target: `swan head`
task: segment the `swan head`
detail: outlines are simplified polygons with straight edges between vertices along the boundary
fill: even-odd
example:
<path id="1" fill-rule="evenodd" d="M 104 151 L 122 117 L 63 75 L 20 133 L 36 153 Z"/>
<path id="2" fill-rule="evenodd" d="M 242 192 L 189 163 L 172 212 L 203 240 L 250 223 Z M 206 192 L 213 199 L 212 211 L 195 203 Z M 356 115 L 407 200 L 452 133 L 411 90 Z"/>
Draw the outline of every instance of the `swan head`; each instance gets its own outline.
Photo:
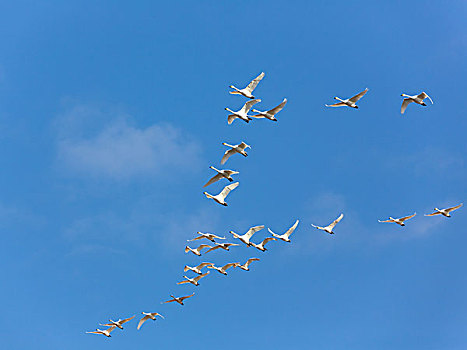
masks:
<path id="1" fill-rule="evenodd" d="M 334 97 L 335 100 L 339 100 L 339 98 L 338 97 Z"/>
<path id="2" fill-rule="evenodd" d="M 229 88 L 234 89 L 235 87 L 233 85 L 229 85 Z"/>
<path id="3" fill-rule="evenodd" d="M 228 110 L 227 106 L 226 108 L 223 109 Z"/>

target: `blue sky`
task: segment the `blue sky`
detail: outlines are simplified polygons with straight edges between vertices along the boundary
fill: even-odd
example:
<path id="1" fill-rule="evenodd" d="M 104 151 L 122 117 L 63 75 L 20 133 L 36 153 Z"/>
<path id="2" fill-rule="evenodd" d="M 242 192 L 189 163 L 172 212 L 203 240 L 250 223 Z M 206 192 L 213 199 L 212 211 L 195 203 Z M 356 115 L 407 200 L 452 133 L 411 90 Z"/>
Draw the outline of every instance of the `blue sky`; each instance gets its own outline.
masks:
<path id="1" fill-rule="evenodd" d="M 467 87 L 466 2 L 404 1 L 208 1 L 179 3 L 143 1 L 131 5 L 112 1 L 18 1 L 0 4 L 0 141 L 2 169 L 0 173 L 0 256 L 2 268 L 0 339 L 5 349 L 118 349 L 155 347 L 166 349 L 291 349 L 464 349 L 467 341 L 466 208 L 456 211 L 451 219 L 422 217 L 435 206 L 444 207 L 466 201 L 466 106 L 461 102 Z M 299 218 L 301 222 L 290 243 L 271 242 L 267 253 L 239 247 L 199 257 L 183 253 L 185 242 L 199 230 L 229 236 L 228 231 L 244 232 L 251 226 L 263 224 L 280 233 Z M 268 109 L 287 97 L 289 102 L 275 123 L 264 120 L 227 125 L 225 107 L 240 108 L 245 99 L 227 94 L 229 84 L 243 86 L 263 70 L 267 74 L 255 92 L 263 101 L 257 108 Z M 229 196 L 227 209 L 204 198 L 202 185 L 213 175 L 209 165 L 219 166 L 225 143 L 242 142 L 252 145 L 248 158 L 233 156 L 225 166 L 239 171 L 240 186 Z M 227 277 L 212 272 L 198 287 L 177 285 L 184 265 L 208 260 L 219 264 L 245 260 L 253 255 L 262 259 L 248 272 L 232 269 Z M 109 338 L 84 334 L 109 318 L 128 317 L 143 311 L 158 311 L 167 317 L 136 331 L 135 320 Z M 370 89 L 358 108 L 325 109 L 334 96 L 349 97 L 366 88 Z M 435 102 L 427 107 L 410 104 L 404 116 L 400 116 L 401 93 L 415 94 L 425 90 Z M 342 211 L 346 214 L 333 237 L 311 228 L 310 223 L 326 225 Z M 420 214 L 404 227 L 377 223 L 377 219 L 414 213 Z M 198 294 L 183 306 L 159 304 L 171 294 L 190 294 L 194 289 Z M 211 194 L 223 188 L 224 181 L 208 187 Z M 257 240 L 266 236 L 266 229 L 255 236 Z"/>

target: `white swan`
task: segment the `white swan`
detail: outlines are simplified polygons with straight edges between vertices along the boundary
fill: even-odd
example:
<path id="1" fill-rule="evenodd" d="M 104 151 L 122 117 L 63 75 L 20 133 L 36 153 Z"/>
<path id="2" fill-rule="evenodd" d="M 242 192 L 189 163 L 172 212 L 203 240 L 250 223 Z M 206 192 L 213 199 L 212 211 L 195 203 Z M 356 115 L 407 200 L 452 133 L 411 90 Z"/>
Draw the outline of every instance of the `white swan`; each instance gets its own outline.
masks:
<path id="1" fill-rule="evenodd" d="M 290 238 L 289 238 L 290 236 L 294 231 L 297 227 L 299 223 L 299 220 L 296 220 L 296 221 L 284 234 L 280 235 L 276 234 L 271 230 L 268 227 L 268 230 L 271 234 L 274 237 L 282 240 L 286 242 L 291 242 Z"/>
<path id="2" fill-rule="evenodd" d="M 426 106 L 426 103 L 422 101 L 427 98 L 431 101 L 431 105 L 433 102 L 431 98 L 424 92 L 423 92 L 418 95 L 411 96 L 406 94 L 401 94 L 401 96 L 405 97 L 403 100 L 401 108 L 401 114 L 405 114 L 404 113 L 408 105 L 412 102 L 414 102 L 420 105 L 425 106 Z"/>
<path id="3" fill-rule="evenodd" d="M 258 258 L 251 258 L 247 260 L 243 265 L 239 264 L 237 264 L 237 267 L 241 268 L 242 270 L 249 271 L 249 264 L 250 266 L 251 262 L 256 261 L 260 261 L 260 259 Z"/>
<path id="4" fill-rule="evenodd" d="M 193 267 L 186 265 L 184 268 L 184 272 L 190 271 L 189 270 L 194 272 L 200 275 L 202 274 L 202 268 L 207 267 L 205 266 L 213 265 L 213 263 L 207 262 L 203 262 L 197 266 Z"/>
<path id="5" fill-rule="evenodd" d="M 241 119 L 247 123 L 251 120 L 250 116 L 248 116 L 248 114 L 253 105 L 262 101 L 259 99 L 254 99 L 246 102 L 240 110 L 236 111 L 234 111 L 226 107 L 225 110 L 226 110 L 233 114 L 228 114 L 228 125 L 232 124 L 234 120 L 238 118 Z"/>
<path id="6" fill-rule="evenodd" d="M 221 267 L 216 267 L 215 265 L 209 266 L 207 267 L 210 269 L 214 269 L 218 271 L 218 272 L 222 274 L 227 275 L 227 274 L 226 270 L 232 267 L 236 267 L 238 263 L 229 263 Z"/>
<path id="7" fill-rule="evenodd" d="M 185 253 L 188 253 L 190 251 L 196 255 L 199 256 L 201 256 L 201 251 L 205 248 L 212 248 L 212 246 L 205 244 L 201 244 L 201 245 L 194 249 L 188 246 L 185 247 Z"/>
<path id="8" fill-rule="evenodd" d="M 105 324 L 100 324 L 100 326 L 104 326 L 109 327 L 114 326 L 118 327 L 118 328 L 123 330 L 123 329 L 122 325 L 127 322 L 133 319 L 136 316 L 132 316 L 132 317 L 125 319 L 119 319 L 118 321 L 114 321 L 111 319 L 109 319 L 109 323 Z"/>
<path id="9" fill-rule="evenodd" d="M 263 71 L 259 76 L 252 80 L 248 85 L 248 86 L 243 89 L 239 89 L 232 85 L 228 86 L 232 89 L 234 89 L 235 90 L 228 93 L 233 94 L 239 94 L 251 99 L 254 99 L 254 96 L 252 94 L 253 91 L 261 80 L 262 80 L 265 74 Z"/>
<path id="10" fill-rule="evenodd" d="M 215 243 L 215 246 L 206 251 L 206 253 L 207 253 L 220 248 L 225 250 L 228 251 L 229 251 L 231 246 L 237 246 L 240 244 L 228 243 Z"/>
<path id="11" fill-rule="evenodd" d="M 442 215 L 446 217 L 451 217 L 450 212 L 451 212 L 458 209 L 463 206 L 463 203 L 453 207 L 442 209 L 434 208 L 435 212 L 430 214 L 425 214 L 425 216 L 429 216 Z"/>
<path id="12" fill-rule="evenodd" d="M 347 106 L 358 109 L 358 107 L 355 103 L 360 99 L 368 92 L 368 88 L 365 89 L 365 90 L 354 96 L 348 99 L 342 99 L 338 97 L 333 98 L 341 102 L 339 102 L 331 105 L 324 105 L 327 107 L 334 107 Z"/>
<path id="13" fill-rule="evenodd" d="M 238 239 L 242 242 L 248 246 L 252 245 L 251 244 L 250 240 L 253 235 L 254 234 L 259 231 L 263 229 L 264 229 L 265 226 L 263 225 L 258 225 L 260 226 L 255 226 L 250 228 L 244 235 L 239 235 L 233 231 L 229 231 L 233 236 L 234 237 Z"/>
<path id="14" fill-rule="evenodd" d="M 238 153 L 244 156 L 245 157 L 249 156 L 248 155 L 245 150 L 246 148 L 250 148 L 251 150 L 251 146 L 246 144 L 245 142 L 241 142 L 241 143 L 236 145 L 232 145 L 225 143 L 222 144 L 225 146 L 230 147 L 230 149 L 226 151 L 225 152 L 221 160 L 221 165 L 225 164 L 228 159 L 233 155 L 236 153 Z"/>
<path id="15" fill-rule="evenodd" d="M 173 298 L 169 300 L 162 303 L 167 303 L 176 302 L 183 306 L 184 304 L 184 300 L 190 298 L 196 294 L 194 293 L 192 294 L 187 296 L 177 297 L 170 295 Z"/>
<path id="16" fill-rule="evenodd" d="M 272 237 L 266 237 L 261 243 L 257 244 L 250 242 L 251 245 L 256 248 L 264 252 L 264 251 L 268 250 L 265 247 L 266 243 L 270 242 L 271 241 L 276 241 L 276 238 Z"/>
<path id="17" fill-rule="evenodd" d="M 156 312 L 152 313 L 150 313 L 142 312 L 143 316 L 144 315 L 139 322 L 137 326 L 137 330 L 139 330 L 143 324 L 144 323 L 149 319 L 156 320 L 156 316 L 159 316 L 164 319 L 164 317 L 160 314 Z"/>
<path id="18" fill-rule="evenodd" d="M 177 283 L 178 285 L 188 283 L 190 283 L 196 286 L 199 286 L 199 281 L 202 277 L 203 278 L 209 274 L 209 272 L 205 272 L 207 273 L 201 274 L 193 278 L 190 278 L 186 276 L 182 276 L 186 279 L 182 281 Z M 209 269 L 209 264 L 208 267 Z"/>
<path id="19" fill-rule="evenodd" d="M 378 220 L 378 222 L 383 223 L 395 223 L 401 226 L 405 226 L 404 220 L 405 221 L 412 218 L 416 216 L 416 212 L 412 215 L 399 218 L 395 218 L 389 217 L 389 219 L 387 220 Z"/>
<path id="20" fill-rule="evenodd" d="M 254 109 L 252 111 L 259 114 L 253 115 L 249 117 L 256 118 L 265 118 L 273 121 L 277 121 L 275 115 L 281 111 L 284 107 L 287 102 L 287 98 L 284 98 L 282 102 L 277 106 L 267 111 L 261 111 Z"/>
<path id="21" fill-rule="evenodd" d="M 216 235 L 209 233 L 203 233 L 198 231 L 197 233 L 199 236 L 194 238 L 190 240 L 187 240 L 188 242 L 203 239 L 207 239 L 214 243 L 215 243 L 215 239 L 225 239 L 225 237 L 220 237 Z"/>
<path id="22" fill-rule="evenodd" d="M 225 206 L 229 205 L 225 202 L 225 199 L 231 191 L 238 187 L 239 183 L 240 182 L 235 182 L 235 183 L 225 186 L 223 190 L 217 195 L 212 195 L 206 192 L 202 192 L 207 198 L 212 199 L 218 203 L 224 206 Z"/>
<path id="23" fill-rule="evenodd" d="M 88 334 L 101 334 L 106 336 L 107 337 L 111 337 L 110 333 L 116 328 L 116 326 L 112 326 L 107 329 L 104 330 L 96 329 L 96 331 L 91 331 L 85 332 Z"/>
<path id="24" fill-rule="evenodd" d="M 328 226 L 324 227 L 322 227 L 311 224 L 314 227 L 320 230 L 322 230 L 330 234 L 334 234 L 333 229 L 337 224 L 338 223 L 341 221 L 344 216 L 344 214 L 340 214 L 340 216 L 330 224 Z"/>
<path id="25" fill-rule="evenodd" d="M 239 172 L 237 171 L 230 170 L 226 169 L 222 170 L 219 170 L 212 166 L 209 167 L 214 170 L 218 173 L 212 177 L 203 187 L 206 187 L 224 178 L 232 182 L 234 181 L 231 175 L 239 174 Z"/>

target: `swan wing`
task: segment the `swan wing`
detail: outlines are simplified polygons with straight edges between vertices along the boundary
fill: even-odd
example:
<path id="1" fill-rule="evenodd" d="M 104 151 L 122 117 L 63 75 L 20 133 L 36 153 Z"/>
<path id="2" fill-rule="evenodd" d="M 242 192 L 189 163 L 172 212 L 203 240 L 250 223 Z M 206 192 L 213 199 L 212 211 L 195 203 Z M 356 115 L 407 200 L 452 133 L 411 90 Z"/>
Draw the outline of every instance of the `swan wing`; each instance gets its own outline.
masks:
<path id="1" fill-rule="evenodd" d="M 180 297 L 179 299 L 183 301 L 184 300 L 189 298 L 195 295 L 195 293 L 192 294 L 187 296 Z"/>
<path id="2" fill-rule="evenodd" d="M 247 267 L 254 261 L 258 261 L 261 259 L 257 258 L 251 258 L 249 259 L 248 259 L 244 265 L 246 267 Z"/>
<path id="3" fill-rule="evenodd" d="M 221 160 L 221 164 L 225 164 L 225 163 L 228 159 L 231 156 L 237 152 L 233 149 L 228 149 L 230 150 L 225 151 L 224 155 Z"/>
<path id="4" fill-rule="evenodd" d="M 126 319 L 121 320 L 121 321 L 118 323 L 123 324 L 133 319 L 136 315 L 133 316 Z"/>
<path id="5" fill-rule="evenodd" d="M 368 88 L 365 89 L 365 90 L 354 96 L 349 99 L 349 101 L 354 103 L 358 101 L 360 99 L 368 92 Z"/>
<path id="6" fill-rule="evenodd" d="M 294 231 L 297 227 L 299 223 L 299 222 L 298 218 L 295 223 L 294 223 L 292 227 L 291 227 L 286 231 L 284 235 L 288 238 Z"/>
<path id="7" fill-rule="evenodd" d="M 277 239 L 273 237 L 268 237 L 264 239 L 261 244 L 264 247 L 268 242 L 272 241 L 274 241 Z"/>
<path id="8" fill-rule="evenodd" d="M 404 98 L 404 99 L 401 106 L 401 114 L 405 114 L 404 113 L 408 105 L 412 102 L 413 102 L 412 99 L 406 98 Z"/>
<path id="9" fill-rule="evenodd" d="M 327 226 L 332 229 L 333 228 L 337 225 L 336 224 L 340 222 L 344 216 L 345 215 L 341 213 L 339 217 L 333 221 L 330 225 Z"/>
<path id="10" fill-rule="evenodd" d="M 253 105 L 259 102 L 261 102 L 261 99 L 254 99 L 246 102 L 243 106 L 241 111 L 245 113 L 246 115 L 249 112 Z"/>
<path id="11" fill-rule="evenodd" d="M 387 220 L 378 220 L 378 222 L 383 223 L 391 223 L 395 221 L 390 219 L 389 219 Z"/>
<path id="12" fill-rule="evenodd" d="M 416 216 L 416 213 L 414 213 L 414 214 L 400 218 L 399 220 L 404 221 L 412 218 Z"/>
<path id="13" fill-rule="evenodd" d="M 421 93 L 418 95 L 417 94 L 417 98 L 422 99 L 420 100 L 425 100 L 423 99 L 428 98 L 433 105 L 433 100 L 431 99 L 429 95 L 428 95 L 424 92 L 423 92 Z"/>
<path id="14" fill-rule="evenodd" d="M 331 104 L 332 105 L 325 104 L 326 107 L 335 107 L 346 106 L 346 104 L 342 102 L 337 102 L 339 103 Z"/>
<path id="15" fill-rule="evenodd" d="M 221 174 L 217 174 L 211 178 L 203 187 L 206 187 L 220 180 L 223 176 Z M 202 238 L 204 237 L 199 237 Z"/>
<path id="16" fill-rule="evenodd" d="M 192 279 L 197 282 L 202 278 L 208 275 L 210 272 L 206 272 L 206 273 L 200 275 L 194 278 Z"/>
<path id="17" fill-rule="evenodd" d="M 217 249 L 221 248 L 221 245 L 219 244 L 217 244 L 213 247 L 212 247 L 205 252 L 208 253 Z"/>
<path id="18" fill-rule="evenodd" d="M 229 193 L 237 187 L 238 187 L 239 183 L 240 182 L 235 182 L 235 183 L 225 186 L 224 188 L 219 195 L 224 199 L 228 196 Z"/>
<path id="19" fill-rule="evenodd" d="M 263 229 L 264 229 L 265 226 L 263 225 L 259 225 L 250 228 L 245 235 L 246 238 L 250 239 L 253 235 L 254 234 L 259 231 Z"/>
<path id="20" fill-rule="evenodd" d="M 143 317 L 142 317 L 139 322 L 137 326 L 137 330 L 139 330 L 144 323 L 145 322 L 150 318 L 152 318 L 148 315 L 147 315 Z M 171 302 L 175 300 L 171 300 L 166 302 Z"/>
<path id="21" fill-rule="evenodd" d="M 460 204 L 456 206 L 445 209 L 445 211 L 449 212 L 448 213 L 452 211 L 456 210 L 463 206 L 463 203 Z"/>
<path id="22" fill-rule="evenodd" d="M 426 214 L 423 216 L 432 216 L 441 215 L 441 213 L 439 212 L 434 212 L 430 214 Z"/>
<path id="23" fill-rule="evenodd" d="M 257 87 L 258 83 L 262 80 L 266 73 L 262 72 L 256 78 L 251 81 L 245 89 L 251 94 L 256 87 Z"/>
<path id="24" fill-rule="evenodd" d="M 252 148 L 249 145 L 244 142 L 242 142 L 236 147 L 239 149 L 243 151 L 244 150 L 247 148 Z"/>
<path id="25" fill-rule="evenodd" d="M 280 112 L 284 107 L 287 102 L 287 100 L 285 97 L 284 100 L 277 106 L 267 112 L 269 114 L 274 115 Z"/>

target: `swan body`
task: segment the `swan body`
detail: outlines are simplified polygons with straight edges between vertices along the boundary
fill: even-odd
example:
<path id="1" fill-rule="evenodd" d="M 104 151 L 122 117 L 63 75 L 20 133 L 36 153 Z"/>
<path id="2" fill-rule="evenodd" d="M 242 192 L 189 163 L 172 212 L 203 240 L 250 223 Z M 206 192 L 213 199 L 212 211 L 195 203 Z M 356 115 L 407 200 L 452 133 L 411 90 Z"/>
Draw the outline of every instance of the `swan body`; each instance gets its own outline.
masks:
<path id="1" fill-rule="evenodd" d="M 401 226 L 405 226 L 405 221 L 410 219 L 416 216 L 416 213 L 413 214 L 408 216 L 407 216 L 399 218 L 395 218 L 389 217 L 389 219 L 387 220 L 378 220 L 378 222 L 383 223 L 395 223 Z"/>
<path id="2" fill-rule="evenodd" d="M 111 319 L 109 319 L 109 323 L 105 324 L 99 324 L 102 326 L 110 327 L 113 326 L 119 327 L 118 328 L 123 330 L 123 326 L 122 325 L 127 322 L 133 319 L 136 316 L 132 316 L 132 317 L 125 319 L 119 319 L 118 321 L 114 321 Z"/>
<path id="3" fill-rule="evenodd" d="M 258 261 L 261 259 L 257 258 L 251 258 L 247 260 L 243 265 L 239 264 L 238 263 L 236 267 L 238 267 L 242 269 L 242 270 L 249 271 L 249 265 L 254 261 Z"/>
<path id="4" fill-rule="evenodd" d="M 227 107 L 224 109 L 232 113 L 228 115 L 228 125 L 232 124 L 234 120 L 238 118 L 246 122 L 248 124 L 251 119 L 249 115 L 248 117 L 248 114 L 253 105 L 262 101 L 259 99 L 254 99 L 246 102 L 241 109 L 237 111 L 233 111 Z"/>
<path id="5" fill-rule="evenodd" d="M 207 253 L 220 248 L 221 249 L 225 249 L 223 250 L 229 251 L 231 246 L 238 246 L 238 244 L 230 243 L 215 243 L 215 246 L 206 251 L 206 253 Z"/>
<path id="6" fill-rule="evenodd" d="M 156 312 L 152 313 L 150 313 L 142 312 L 143 316 L 144 315 L 140 320 L 137 326 L 137 330 L 139 330 L 143 324 L 144 323 L 148 320 L 150 319 L 155 321 L 156 320 L 156 316 L 160 316 L 161 318 L 165 318 L 160 314 Z"/>
<path id="7" fill-rule="evenodd" d="M 238 239 L 242 242 L 248 246 L 252 245 L 251 244 L 250 240 L 253 235 L 254 234 L 259 231 L 263 229 L 264 229 L 265 226 L 263 225 L 258 225 L 260 226 L 255 226 L 250 228 L 244 235 L 239 235 L 233 231 L 230 231 L 230 232 L 233 236 L 233 237 Z"/>
<path id="8" fill-rule="evenodd" d="M 341 221 L 344 216 L 344 214 L 339 214 L 341 215 L 330 224 L 328 226 L 324 227 L 317 226 L 312 224 L 312 226 L 318 229 L 326 232 L 330 234 L 334 234 L 333 230 L 336 225 Z"/>
<path id="9" fill-rule="evenodd" d="M 403 100 L 401 108 L 401 114 L 405 114 L 404 113 L 408 105 L 413 102 L 426 107 L 426 103 L 424 101 L 427 97 L 430 101 L 432 105 L 434 103 L 433 102 L 431 98 L 424 92 L 421 93 L 413 96 L 405 94 L 401 94 L 402 97 L 406 97 Z"/>
<path id="10" fill-rule="evenodd" d="M 239 183 L 240 182 L 235 182 L 235 183 L 225 186 L 223 190 L 217 195 L 212 195 L 206 192 L 202 192 L 207 198 L 212 199 L 218 203 L 224 206 L 225 206 L 229 205 L 225 202 L 225 199 L 231 191 L 238 187 Z"/>
<path id="11" fill-rule="evenodd" d="M 189 241 L 194 241 L 202 239 L 207 239 L 214 243 L 215 241 L 215 239 L 225 239 L 225 237 L 220 237 L 216 235 L 209 233 L 203 233 L 198 231 L 197 234 L 200 235 L 190 240 L 186 240 Z"/>
<path id="12" fill-rule="evenodd" d="M 281 111 L 284 107 L 287 102 L 287 98 L 284 98 L 282 102 L 277 106 L 267 111 L 261 111 L 254 109 L 252 111 L 259 114 L 257 114 L 249 117 L 256 118 L 265 118 L 273 121 L 277 121 L 275 115 Z"/>
<path id="13" fill-rule="evenodd" d="M 274 238 L 280 239 L 286 242 L 291 242 L 290 238 L 289 238 L 292 233 L 294 232 L 297 227 L 299 223 L 299 220 L 296 220 L 296 221 L 284 234 L 280 235 L 276 234 L 271 230 L 268 227 L 268 230 Z"/>
<path id="14" fill-rule="evenodd" d="M 205 244 L 201 244 L 201 245 L 194 249 L 188 246 L 185 247 L 185 253 L 191 252 L 198 256 L 201 256 L 201 251 L 205 248 L 212 248 L 212 246 Z"/>
<path id="15" fill-rule="evenodd" d="M 238 263 L 229 263 L 221 267 L 217 267 L 214 265 L 208 266 L 209 269 L 214 269 L 220 273 L 224 275 L 228 275 L 227 274 L 226 270 L 232 267 L 236 267 Z"/>
<path id="16" fill-rule="evenodd" d="M 276 238 L 272 237 L 266 237 L 261 243 L 257 244 L 250 242 L 251 245 L 256 248 L 264 252 L 264 251 L 268 250 L 265 247 L 266 243 L 270 242 L 271 241 L 276 241 Z"/>
<path id="17" fill-rule="evenodd" d="M 203 187 L 206 187 L 224 178 L 231 182 L 235 181 L 234 180 L 231 176 L 239 173 L 238 171 L 228 170 L 230 169 L 219 170 L 212 166 L 209 167 L 214 170 L 218 173 L 212 177 Z"/>
<path id="18" fill-rule="evenodd" d="M 365 90 L 354 96 L 348 99 L 342 99 L 338 97 L 334 97 L 334 99 L 339 101 L 340 102 L 330 105 L 324 105 L 327 107 L 337 107 L 346 106 L 358 109 L 358 107 L 355 103 L 360 99 L 368 92 L 368 88 L 365 89 Z"/>
<path id="19" fill-rule="evenodd" d="M 95 330 L 97 331 L 89 331 L 85 333 L 89 334 L 99 334 L 103 335 L 107 337 L 111 337 L 110 333 L 116 328 L 116 326 L 112 326 L 104 330 L 98 329 Z"/>
<path id="20" fill-rule="evenodd" d="M 205 272 L 207 273 L 201 274 L 193 278 L 190 278 L 186 276 L 182 276 L 186 279 L 182 281 L 177 283 L 177 284 L 181 285 L 180 284 L 190 283 L 196 286 L 199 286 L 199 281 L 202 277 L 203 278 L 209 274 L 209 272 Z M 208 267 L 209 269 L 211 265 L 208 265 Z"/>
<path id="21" fill-rule="evenodd" d="M 259 76 L 252 80 L 248 85 L 248 86 L 243 89 L 239 89 L 232 85 L 228 86 L 235 91 L 233 91 L 228 92 L 231 94 L 239 94 L 251 99 L 252 99 L 256 98 L 252 95 L 253 90 L 257 87 L 258 83 L 262 80 L 266 73 L 262 72 Z"/>
<path id="22" fill-rule="evenodd" d="M 458 209 L 463 206 L 463 203 L 453 207 L 442 209 L 434 208 L 435 212 L 434 212 L 430 214 L 425 214 L 425 216 L 429 216 L 442 215 L 446 217 L 451 217 L 451 212 Z"/>
<path id="23" fill-rule="evenodd" d="M 169 300 L 162 303 L 167 303 L 176 302 L 181 305 L 183 306 L 184 304 L 184 300 L 190 298 L 196 294 L 194 293 L 192 294 L 187 296 L 177 297 L 170 295 L 173 298 Z"/>
<path id="24" fill-rule="evenodd" d="M 193 267 L 186 265 L 184 268 L 184 272 L 190 271 L 189 270 L 198 274 L 200 275 L 204 274 L 202 272 L 202 268 L 206 267 L 207 266 L 213 265 L 213 263 L 207 262 L 203 262 L 197 266 Z"/>
<path id="25" fill-rule="evenodd" d="M 227 143 L 223 143 L 223 145 L 229 147 L 230 149 L 226 151 L 225 152 L 221 160 L 221 165 L 225 164 L 228 159 L 233 155 L 237 153 L 241 154 L 245 157 L 249 156 L 248 155 L 245 150 L 247 148 L 252 148 L 244 142 L 240 142 L 242 143 L 235 145 L 231 145 Z"/>

